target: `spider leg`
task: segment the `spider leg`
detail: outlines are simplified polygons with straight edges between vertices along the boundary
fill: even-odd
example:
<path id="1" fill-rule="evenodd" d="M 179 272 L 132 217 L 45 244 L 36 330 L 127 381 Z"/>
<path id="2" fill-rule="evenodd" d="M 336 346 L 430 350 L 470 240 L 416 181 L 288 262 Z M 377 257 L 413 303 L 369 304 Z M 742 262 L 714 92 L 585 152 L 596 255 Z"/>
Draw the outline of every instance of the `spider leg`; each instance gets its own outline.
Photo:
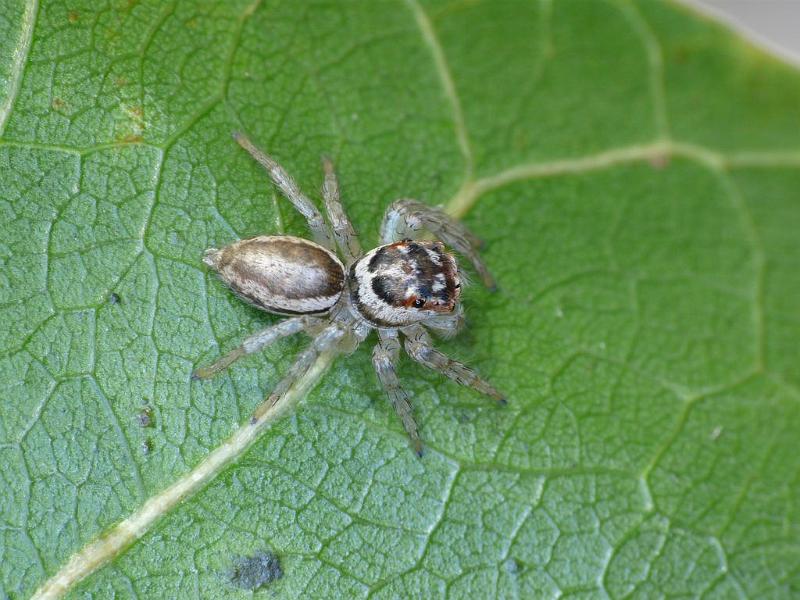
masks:
<path id="1" fill-rule="evenodd" d="M 396 372 L 396 365 L 399 359 L 400 343 L 396 332 L 378 330 L 379 341 L 374 348 L 372 359 L 374 368 L 381 383 L 385 390 L 394 409 L 399 417 L 417 455 L 422 457 L 422 443 L 418 433 L 418 428 L 413 416 L 412 407 L 407 394 L 400 385 Z"/>
<path id="2" fill-rule="evenodd" d="M 320 320 L 308 317 L 296 317 L 284 320 L 247 337 L 240 346 L 235 348 L 212 364 L 196 370 L 192 373 L 192 379 L 207 379 L 230 366 L 233 362 L 246 355 L 259 351 L 277 340 L 294 334 L 307 329 Z"/>
<path id="3" fill-rule="evenodd" d="M 315 241 L 331 251 L 335 251 L 334 243 L 329 229 L 322 215 L 314 205 L 300 190 L 296 183 L 286 171 L 271 157 L 255 146 L 247 136 L 236 131 L 233 136 L 237 143 L 243 148 L 258 162 L 263 166 L 276 186 L 282 193 L 306 219 Z"/>
<path id="4" fill-rule="evenodd" d="M 462 304 L 458 304 L 456 310 L 451 314 L 443 315 L 430 319 L 425 322 L 425 327 L 433 331 L 438 335 L 445 338 L 450 338 L 454 336 L 463 328 L 465 320 L 463 306 Z"/>
<path id="5" fill-rule="evenodd" d="M 362 254 L 361 248 L 356 233 L 341 204 L 338 182 L 332 162 L 327 158 L 322 159 L 325 176 L 322 189 L 322 193 L 327 214 L 332 226 L 334 236 L 347 265 Z"/>
<path id="6" fill-rule="evenodd" d="M 335 347 L 344 337 L 345 332 L 336 322 L 324 328 L 312 341 L 310 345 L 299 354 L 287 372 L 267 398 L 266 406 L 271 407 L 288 391 L 293 384 L 305 374 L 320 354 Z"/>
<path id="7" fill-rule="evenodd" d="M 421 230 L 427 230 L 470 260 L 485 286 L 490 289 L 495 289 L 495 281 L 477 252 L 481 241 L 462 224 L 441 210 L 411 199 L 401 199 L 392 203 L 386 211 L 381 228 L 382 243 L 387 244 L 409 237 L 416 237 Z"/>
<path id="8" fill-rule="evenodd" d="M 463 386 L 471 388 L 494 399 L 502 404 L 506 403 L 504 396 L 490 384 L 479 376 L 476 372 L 462 363 L 450 358 L 432 346 L 431 339 L 422 327 L 417 325 L 407 327 L 402 330 L 406 337 L 404 348 L 411 358 L 424 366 L 439 372 Z"/>

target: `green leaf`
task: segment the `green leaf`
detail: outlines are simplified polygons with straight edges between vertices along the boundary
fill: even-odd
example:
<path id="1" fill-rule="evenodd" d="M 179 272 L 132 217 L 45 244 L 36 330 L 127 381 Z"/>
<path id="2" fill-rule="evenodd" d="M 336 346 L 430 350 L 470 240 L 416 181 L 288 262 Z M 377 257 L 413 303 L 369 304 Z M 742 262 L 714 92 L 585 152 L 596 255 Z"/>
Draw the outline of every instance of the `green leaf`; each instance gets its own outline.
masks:
<path id="1" fill-rule="evenodd" d="M 0 418 L 0 579 L 6 597 L 27 598 L 73 559 L 86 566 L 85 546 L 150 505 L 157 521 L 125 550 L 97 544 L 91 558 L 109 560 L 67 591 L 75 598 L 250 597 L 253 584 L 259 597 L 638 597 L 683 596 L 789 598 L 800 591 L 800 344 L 800 202 L 800 74 L 714 24 L 662 2 L 278 2 L 81 2 L 3 0 L 0 21 L 0 375 L 4 391 Z M 413 399 L 428 453 L 416 459 L 371 370 L 369 344 L 336 362 L 295 414 L 278 422 L 229 465 L 206 469 L 229 438 L 246 431 L 248 418 L 305 342 L 297 338 L 242 361 L 211 382 L 190 382 L 191 370 L 237 345 L 244 336 L 278 319 L 241 304 L 200 266 L 202 249 L 258 233 L 308 234 L 303 221 L 273 190 L 263 172 L 229 137 L 240 129 L 277 157 L 313 197 L 321 184 L 321 154 L 335 158 L 347 207 L 366 247 L 375 244 L 383 208 L 398 196 L 445 204 L 487 242 L 484 254 L 501 287 L 494 295 L 473 284 L 466 292 L 468 331 L 440 347 L 476 368 L 509 395 L 504 409 L 406 361 L 399 372 Z M 163 491 L 205 469 L 212 482 L 178 505 L 159 504 Z"/>

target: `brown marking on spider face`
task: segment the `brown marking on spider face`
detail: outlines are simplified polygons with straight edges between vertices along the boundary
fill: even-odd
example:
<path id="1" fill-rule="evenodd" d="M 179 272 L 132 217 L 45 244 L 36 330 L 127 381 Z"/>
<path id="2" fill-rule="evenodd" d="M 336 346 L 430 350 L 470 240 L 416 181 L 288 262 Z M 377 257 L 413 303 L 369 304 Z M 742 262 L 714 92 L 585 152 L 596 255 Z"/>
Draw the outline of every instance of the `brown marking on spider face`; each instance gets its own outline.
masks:
<path id="1" fill-rule="evenodd" d="M 412 306 L 419 302 L 419 300 L 417 296 L 411 295 L 413 296 L 410 296 L 403 302 L 403 306 L 407 307 L 407 308 Z"/>
<path id="2" fill-rule="evenodd" d="M 236 242 L 220 250 L 209 250 L 204 261 L 218 272 L 221 279 L 236 293 L 259 308 L 279 314 L 313 314 L 327 311 L 338 299 L 344 287 L 344 268 L 336 256 L 319 245 L 304 239 L 287 236 L 260 236 Z"/>

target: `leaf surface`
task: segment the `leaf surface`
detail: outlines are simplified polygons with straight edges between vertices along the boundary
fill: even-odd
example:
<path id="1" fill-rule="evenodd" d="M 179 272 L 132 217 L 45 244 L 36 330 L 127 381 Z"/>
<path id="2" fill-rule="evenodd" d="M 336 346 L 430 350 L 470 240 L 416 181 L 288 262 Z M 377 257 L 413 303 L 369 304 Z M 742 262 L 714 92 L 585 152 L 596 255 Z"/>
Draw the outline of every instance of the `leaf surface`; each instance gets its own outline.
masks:
<path id="1" fill-rule="evenodd" d="M 789 597 L 800 588 L 800 457 L 796 450 L 800 419 L 800 203 L 800 75 L 717 26 L 668 3 L 588 2 L 111 2 L 3 2 L 0 24 L 0 375 L 5 392 L 0 419 L 0 576 L 6 597 L 27 598 L 83 547 L 202 465 L 247 419 L 305 341 L 292 339 L 240 362 L 213 382 L 190 382 L 190 373 L 277 318 L 242 305 L 200 266 L 202 249 L 260 233 L 308 234 L 303 223 L 229 134 L 240 129 L 277 157 L 313 198 L 321 183 L 320 155 L 334 157 L 345 203 L 366 248 L 375 244 L 384 206 L 400 196 L 446 205 L 486 241 L 485 257 L 501 286 L 494 295 L 473 284 L 465 293 L 470 328 L 440 347 L 477 368 L 510 397 L 504 409 L 406 361 L 399 372 L 413 399 L 428 453 L 416 459 L 371 370 L 369 343 L 336 363 L 295 414 L 279 422 L 203 489 L 163 515 L 141 539 L 69 591 L 74 598 L 250 597 L 239 583 L 266 578 L 233 571 L 275 552 L 282 574 L 255 593 L 264 597 Z"/>

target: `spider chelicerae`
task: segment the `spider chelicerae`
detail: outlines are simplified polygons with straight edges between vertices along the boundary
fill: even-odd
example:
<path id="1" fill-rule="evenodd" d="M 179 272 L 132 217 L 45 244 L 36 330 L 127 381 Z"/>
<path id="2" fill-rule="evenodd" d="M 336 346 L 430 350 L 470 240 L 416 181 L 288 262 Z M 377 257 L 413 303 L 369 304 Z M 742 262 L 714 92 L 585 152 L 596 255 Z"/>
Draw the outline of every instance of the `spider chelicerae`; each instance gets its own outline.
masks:
<path id="1" fill-rule="evenodd" d="M 212 364 L 193 372 L 194 379 L 210 378 L 246 354 L 257 352 L 279 339 L 303 331 L 313 338 L 266 400 L 267 407 L 274 404 L 307 371 L 323 352 L 352 352 L 375 328 L 378 339 L 372 355 L 373 366 L 418 455 L 423 451 L 409 396 L 400 385 L 396 371 L 402 345 L 408 355 L 417 362 L 504 404 L 504 397 L 472 369 L 436 350 L 427 329 L 446 337 L 456 334 L 463 324 L 463 306 L 459 303 L 463 276 L 454 256 L 445 250 L 445 243 L 470 261 L 485 285 L 493 290 L 495 282 L 477 252 L 479 240 L 461 224 L 442 211 L 410 199 L 398 199 L 387 208 L 380 231 L 382 245 L 364 253 L 341 203 L 338 183 L 330 160 L 323 158 L 324 176 L 322 195 L 329 224 L 282 167 L 239 132 L 233 138 L 264 167 L 275 185 L 306 219 L 315 241 L 291 236 L 258 236 L 206 251 L 202 260 L 242 299 L 267 312 L 292 316 L 246 338 L 241 345 Z M 416 239 L 424 230 L 438 238 L 434 241 Z"/>

